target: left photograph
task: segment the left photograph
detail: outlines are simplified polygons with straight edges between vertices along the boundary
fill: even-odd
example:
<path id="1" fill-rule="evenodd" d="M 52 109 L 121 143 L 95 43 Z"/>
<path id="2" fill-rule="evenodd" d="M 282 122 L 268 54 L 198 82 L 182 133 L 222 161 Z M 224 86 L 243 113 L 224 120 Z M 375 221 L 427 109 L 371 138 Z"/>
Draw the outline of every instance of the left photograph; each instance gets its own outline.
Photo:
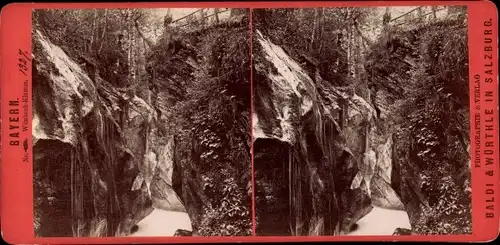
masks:
<path id="1" fill-rule="evenodd" d="M 33 165 L 34 205 L 34 228 L 36 237 L 192 236 L 252 236 L 252 212 L 250 95 L 250 30 L 248 9 L 208 8 L 156 9 L 39 9 L 32 12 Z"/>

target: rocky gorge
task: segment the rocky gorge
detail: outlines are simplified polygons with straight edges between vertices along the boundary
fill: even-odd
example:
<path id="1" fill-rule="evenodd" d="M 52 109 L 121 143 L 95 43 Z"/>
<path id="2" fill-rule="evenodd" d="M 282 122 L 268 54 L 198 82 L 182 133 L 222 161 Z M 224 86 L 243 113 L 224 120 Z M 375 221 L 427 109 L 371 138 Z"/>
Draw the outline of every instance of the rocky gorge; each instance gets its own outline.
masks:
<path id="1" fill-rule="evenodd" d="M 388 234 L 460 234 L 470 232 L 470 206 L 467 125 L 468 102 L 466 56 L 449 57 L 450 47 L 464 47 L 463 37 L 445 42 L 447 36 L 460 37 L 466 29 L 462 18 L 450 19 L 404 30 L 385 30 L 378 41 L 374 42 L 364 60 L 353 68 L 365 81 L 357 82 L 348 76 L 347 62 L 351 51 L 341 44 L 340 33 L 338 43 L 322 49 L 337 54 L 335 63 L 324 52 L 316 53 L 310 51 L 314 41 L 299 38 L 308 22 L 304 10 L 254 10 L 253 54 L 254 108 L 253 121 L 257 235 L 285 235 L 306 236 L 356 234 L 359 222 L 366 226 L 364 216 L 373 223 L 382 212 L 380 208 L 394 210 L 393 215 L 409 222 L 393 221 L 403 226 L 393 230 Z M 450 66 L 451 58 L 458 61 L 458 66 Z M 430 104 L 435 106 L 431 113 L 425 114 Z M 406 212 L 408 218 L 398 215 L 399 211 Z M 318 18 L 309 21 L 317 27 Z M 309 10 L 320 17 L 318 10 Z M 459 110 L 458 115 L 447 114 Z M 360 64 L 366 73 L 360 73 Z M 445 33 L 445 28 L 452 28 L 450 32 Z M 445 103 L 443 107 L 432 103 Z M 299 46 L 305 42 L 308 46 Z"/>
<path id="2" fill-rule="evenodd" d="M 127 78 L 120 73 L 121 66 L 106 66 L 108 60 L 100 61 L 63 43 L 68 40 L 54 36 L 63 48 L 53 42 L 47 33 L 54 35 L 57 30 L 44 28 L 44 21 L 48 14 L 42 13 L 33 31 L 33 121 L 35 212 L 35 231 L 38 236 L 124 236 L 143 229 L 141 221 L 153 214 L 162 214 L 157 210 L 167 210 L 170 218 L 161 222 L 177 224 L 179 229 L 188 229 L 195 235 L 244 235 L 250 233 L 250 193 L 246 190 L 250 184 L 249 135 L 248 105 L 250 93 L 236 91 L 233 86 L 245 86 L 249 83 L 244 69 L 228 71 L 228 67 L 235 68 L 230 62 L 240 62 L 244 57 L 235 58 L 236 46 L 248 39 L 248 15 L 243 12 L 225 22 L 205 28 L 198 28 L 184 35 L 182 39 L 168 40 L 165 34 L 143 59 L 145 73 L 143 83 L 149 84 L 145 90 L 132 91 L 125 86 Z M 215 90 L 220 101 L 212 101 L 209 109 L 204 103 Z M 189 225 L 182 225 L 184 218 L 170 212 L 187 213 Z M 213 42 L 220 33 L 224 33 L 225 43 Z M 219 103 L 226 105 L 223 111 L 213 109 Z M 197 85 L 196 81 L 213 81 Z M 213 87 L 206 92 L 207 85 Z M 220 174 L 221 167 L 226 174 Z M 219 77 L 220 73 L 229 77 Z"/>
<path id="3" fill-rule="evenodd" d="M 161 35 L 153 42 L 145 34 L 148 13 L 141 10 L 98 10 L 75 12 L 40 11 L 35 14 L 32 34 L 33 60 L 33 109 L 34 223 L 36 235 L 41 237 L 170 236 L 251 236 L 255 212 L 255 235 L 296 236 L 353 235 L 464 234 L 471 232 L 470 180 L 468 129 L 468 71 L 466 22 L 460 9 L 445 20 L 422 21 L 420 25 L 407 28 L 391 27 L 385 22 L 381 35 L 374 42 L 363 36 L 358 24 L 369 26 L 369 10 L 317 8 L 308 10 L 284 9 L 263 10 L 234 9 L 226 20 L 208 24 L 194 18 L 185 30 L 165 16 Z M 398 220 L 379 224 L 387 215 Z M 79 28 L 65 28 L 70 23 Z M 161 29 L 149 24 L 152 30 Z"/>
<path id="4" fill-rule="evenodd" d="M 257 208 L 258 220 L 265 224 L 273 220 L 272 229 L 276 231 L 277 216 L 294 215 L 281 221 L 281 236 L 290 232 L 288 224 L 291 218 L 293 235 L 305 235 L 347 234 L 355 223 L 373 209 L 373 204 L 394 209 L 404 209 L 396 194 L 391 187 L 392 153 L 392 138 L 390 134 L 377 128 L 380 119 L 372 105 L 346 88 L 338 88 L 330 86 L 318 75 L 315 81 L 280 47 L 269 41 L 257 29 L 255 37 L 257 43 L 254 61 L 256 78 L 254 126 L 254 145 L 257 186 Z M 266 228 L 259 225 L 259 230 Z"/>

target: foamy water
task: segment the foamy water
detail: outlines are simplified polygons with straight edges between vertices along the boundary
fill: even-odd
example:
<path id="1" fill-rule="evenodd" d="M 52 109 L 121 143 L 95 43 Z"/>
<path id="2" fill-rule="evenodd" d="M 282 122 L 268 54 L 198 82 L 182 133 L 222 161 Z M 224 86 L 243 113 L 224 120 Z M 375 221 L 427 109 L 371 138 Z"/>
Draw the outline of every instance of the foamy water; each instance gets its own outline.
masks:
<path id="1" fill-rule="evenodd" d="M 137 231 L 130 235 L 136 237 L 166 236 L 173 236 L 178 228 L 179 229 L 192 230 L 191 222 L 188 214 L 184 212 L 180 212 L 168 211 L 160 209 L 154 209 L 152 213 L 142 220 L 137 224 L 139 228 Z"/>
<path id="2" fill-rule="evenodd" d="M 357 230 L 354 231 L 348 234 L 351 235 L 392 235 L 396 228 L 402 228 L 411 229 L 408 216 L 405 211 L 398 210 L 394 210 L 386 209 L 378 207 L 374 207 L 372 211 L 364 217 L 357 222 L 358 226 Z"/>

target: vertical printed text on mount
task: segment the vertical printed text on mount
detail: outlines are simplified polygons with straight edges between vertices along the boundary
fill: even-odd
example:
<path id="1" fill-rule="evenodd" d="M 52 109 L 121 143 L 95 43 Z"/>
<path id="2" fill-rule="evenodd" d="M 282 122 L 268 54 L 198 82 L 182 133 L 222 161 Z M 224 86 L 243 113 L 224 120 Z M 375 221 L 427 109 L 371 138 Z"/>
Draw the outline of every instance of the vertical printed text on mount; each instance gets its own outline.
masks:
<path id="1" fill-rule="evenodd" d="M 485 217 L 488 218 L 494 218 L 494 197 L 495 193 L 493 187 L 499 179 L 495 179 L 494 164 L 494 156 L 499 153 L 495 151 L 496 147 L 494 127 L 495 123 L 494 113 L 497 108 L 497 106 L 494 101 L 494 91 L 492 90 L 485 89 L 484 94 L 483 108 L 484 112 L 484 152 L 481 153 L 484 155 L 484 169 L 486 177 L 491 181 L 486 183 L 485 197 L 487 203 Z M 492 84 L 494 80 L 493 70 L 494 63 L 493 55 L 494 57 L 493 49 L 493 31 L 492 27 L 493 23 L 492 19 L 484 20 L 484 69 L 484 84 Z"/>

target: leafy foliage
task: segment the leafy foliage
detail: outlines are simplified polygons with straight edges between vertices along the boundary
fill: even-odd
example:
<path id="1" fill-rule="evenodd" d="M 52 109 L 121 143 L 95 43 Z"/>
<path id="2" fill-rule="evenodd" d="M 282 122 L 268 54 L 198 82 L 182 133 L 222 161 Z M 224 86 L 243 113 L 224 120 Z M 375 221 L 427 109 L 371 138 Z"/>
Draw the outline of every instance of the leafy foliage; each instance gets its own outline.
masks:
<path id="1" fill-rule="evenodd" d="M 108 82 L 118 87 L 130 86 L 133 82 L 135 87 L 140 87 L 145 79 L 145 73 L 138 64 L 146 52 L 145 44 L 141 44 L 141 39 L 133 22 L 142 24 L 147 23 L 151 26 L 155 26 L 155 22 L 147 10 L 137 9 L 83 9 L 67 10 L 51 9 L 49 10 L 35 10 L 33 21 L 35 28 L 43 32 L 50 37 L 52 42 L 62 48 L 69 56 L 78 61 L 91 77 L 98 75 Z"/>
<path id="2" fill-rule="evenodd" d="M 186 32 L 180 34 L 169 44 L 168 40 L 162 38 L 149 59 L 151 63 L 150 72 L 155 74 L 157 78 L 151 82 L 160 88 L 168 86 L 167 96 L 172 106 L 169 110 L 170 120 L 169 133 L 178 136 L 177 151 L 190 158 L 184 165 L 190 164 L 196 170 L 188 181 L 200 183 L 202 196 L 205 203 L 192 204 L 202 206 L 199 220 L 195 221 L 198 234 L 203 236 L 224 235 L 222 236 L 251 235 L 250 197 L 247 188 L 250 178 L 249 133 L 250 123 L 249 116 L 250 100 L 249 61 L 248 56 L 250 52 L 248 45 L 249 36 L 248 23 L 244 21 L 240 26 L 233 27 L 229 32 L 226 27 L 213 26 L 202 34 Z M 196 64 L 187 64 L 183 61 L 189 58 L 196 61 Z M 189 192 L 188 188 L 182 187 L 181 193 Z M 162 95 L 157 94 L 156 99 L 163 100 Z M 172 51 L 177 42 L 177 50 Z"/>
<path id="3" fill-rule="evenodd" d="M 413 232 L 424 234 L 462 234 L 471 232 L 471 207 L 469 187 L 470 177 L 468 149 L 469 145 L 468 138 L 469 125 L 468 120 L 469 106 L 468 83 L 468 66 L 467 25 L 461 17 L 422 25 L 415 29 L 396 29 L 392 40 L 385 40 L 393 45 L 389 51 L 377 49 L 369 56 L 372 60 L 367 63 L 368 67 L 375 69 L 370 82 L 379 88 L 391 91 L 392 95 L 400 100 L 394 110 L 397 123 L 400 127 L 400 132 L 409 142 L 402 142 L 410 153 L 409 160 L 404 168 L 409 169 L 418 169 L 418 175 L 414 177 L 420 185 L 414 187 L 420 189 L 428 199 L 429 207 L 423 204 L 419 221 L 414 222 Z M 370 64 L 377 57 L 386 57 Z"/>

